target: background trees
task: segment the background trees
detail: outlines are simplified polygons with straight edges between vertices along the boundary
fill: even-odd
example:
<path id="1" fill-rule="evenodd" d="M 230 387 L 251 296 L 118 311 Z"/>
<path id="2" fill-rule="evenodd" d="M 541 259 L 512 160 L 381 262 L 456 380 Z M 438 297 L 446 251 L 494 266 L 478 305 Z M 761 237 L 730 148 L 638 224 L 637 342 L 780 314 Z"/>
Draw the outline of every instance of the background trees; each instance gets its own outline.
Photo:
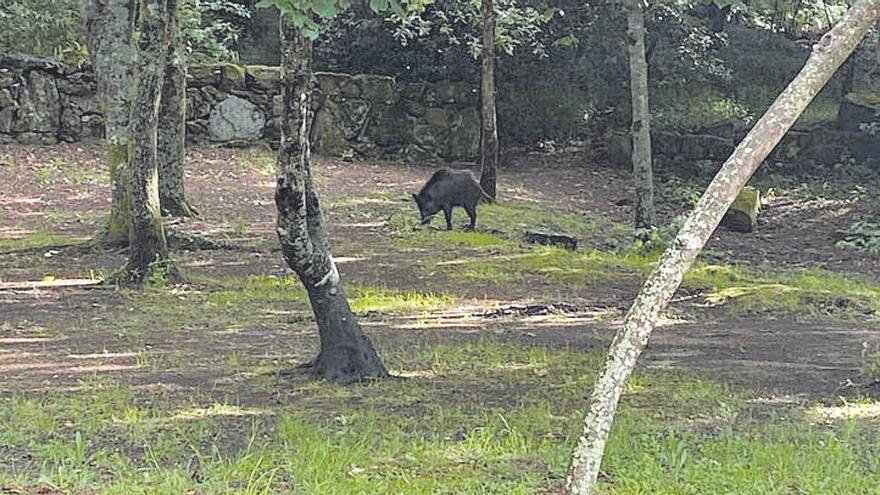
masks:
<path id="1" fill-rule="evenodd" d="M 854 5 L 833 29 L 827 33 L 814 45 L 812 55 L 798 75 L 762 117 L 723 165 L 648 279 L 627 314 L 611 346 L 604 370 L 597 380 L 591 395 L 589 412 L 584 420 L 583 433 L 576 446 L 567 481 L 566 493 L 580 495 L 594 494 L 605 444 L 610 433 L 616 409 L 626 383 L 660 315 L 680 285 L 686 271 L 690 268 L 742 188 L 835 72 L 851 54 L 874 22 L 880 17 L 880 0 L 861 0 Z"/>

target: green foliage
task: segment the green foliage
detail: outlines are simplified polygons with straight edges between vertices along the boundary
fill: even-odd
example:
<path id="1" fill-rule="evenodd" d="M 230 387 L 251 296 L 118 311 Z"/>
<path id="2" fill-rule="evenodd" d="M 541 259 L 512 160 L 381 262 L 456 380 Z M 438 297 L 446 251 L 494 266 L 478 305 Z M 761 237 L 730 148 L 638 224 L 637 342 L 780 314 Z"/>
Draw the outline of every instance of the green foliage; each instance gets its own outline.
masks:
<path id="1" fill-rule="evenodd" d="M 236 60 L 237 56 L 233 49 L 242 32 L 243 26 L 250 16 L 250 11 L 242 5 L 232 0 L 185 0 L 180 4 L 181 27 L 189 60 L 195 63 L 207 63 Z"/>
<path id="2" fill-rule="evenodd" d="M 88 58 L 83 39 L 84 26 L 76 0 L 9 0 L 0 2 L 0 52 L 11 53 L 21 53 L 60 61 L 73 64 L 79 64 Z"/>
<path id="3" fill-rule="evenodd" d="M 404 45 L 418 38 L 441 36 L 448 44 L 454 46 L 463 46 L 474 59 L 479 58 L 482 50 L 482 22 L 480 2 L 465 0 L 437 1 L 429 0 L 423 4 L 412 7 L 405 13 L 396 12 L 388 18 L 393 22 L 395 36 Z M 529 5 L 521 5 L 515 0 L 501 0 L 494 3 L 496 22 L 496 46 L 503 53 L 510 56 L 518 49 L 527 48 L 534 55 L 547 56 L 542 35 L 542 29 L 554 15 L 555 10 L 548 8 L 543 11 Z"/>
<path id="4" fill-rule="evenodd" d="M 302 30 L 307 37 L 316 39 L 324 27 L 324 23 L 335 18 L 342 12 L 352 6 L 352 0 L 261 0 L 256 6 L 260 8 L 275 7 L 297 28 Z M 398 0 L 369 0 L 369 7 L 374 12 L 383 12 L 389 9 L 399 15 L 404 15 L 404 8 Z M 416 4 L 418 0 L 413 0 L 412 5 Z"/>
<path id="5" fill-rule="evenodd" d="M 843 249 L 849 249 L 868 252 L 875 255 L 880 254 L 880 224 L 873 223 L 865 221 L 859 221 L 841 233 L 845 236 L 835 244 L 836 246 Z"/>

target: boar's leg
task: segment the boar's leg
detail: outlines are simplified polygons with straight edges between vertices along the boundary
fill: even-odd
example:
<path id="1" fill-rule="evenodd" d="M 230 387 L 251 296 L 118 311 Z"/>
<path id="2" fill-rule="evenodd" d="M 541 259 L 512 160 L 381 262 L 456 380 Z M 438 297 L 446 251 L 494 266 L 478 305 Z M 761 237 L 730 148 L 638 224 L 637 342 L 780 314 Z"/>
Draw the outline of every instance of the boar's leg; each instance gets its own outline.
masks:
<path id="1" fill-rule="evenodd" d="M 444 214 L 446 222 L 447 231 L 451 231 L 452 229 L 452 206 L 448 206 L 444 208 Z"/>
<path id="2" fill-rule="evenodd" d="M 475 230 L 476 219 L 477 219 L 476 205 L 469 205 L 464 207 L 469 217 L 470 222 L 466 230 L 473 231 Z"/>

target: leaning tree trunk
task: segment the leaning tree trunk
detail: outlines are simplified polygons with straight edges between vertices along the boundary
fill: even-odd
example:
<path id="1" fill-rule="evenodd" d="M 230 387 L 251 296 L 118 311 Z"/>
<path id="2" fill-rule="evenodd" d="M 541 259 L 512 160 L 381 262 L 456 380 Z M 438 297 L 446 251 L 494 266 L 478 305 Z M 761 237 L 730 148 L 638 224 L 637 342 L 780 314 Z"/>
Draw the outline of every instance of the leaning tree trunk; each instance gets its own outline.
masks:
<path id="1" fill-rule="evenodd" d="M 181 32 L 179 11 L 175 8 L 168 12 L 168 51 L 164 69 L 164 81 L 161 100 L 158 129 L 158 144 L 159 194 L 162 213 L 169 215 L 185 217 L 197 216 L 197 212 L 186 200 L 184 180 L 184 168 L 186 121 L 186 73 Z"/>
<path id="2" fill-rule="evenodd" d="M 605 445 L 612 425 L 614 414 L 627 379 L 646 344 L 660 314 L 679 286 L 686 270 L 690 267 L 740 190 L 846 58 L 851 54 L 870 26 L 880 15 L 880 0 L 859 0 L 832 30 L 819 40 L 804 67 L 757 123 L 724 164 L 682 227 L 678 235 L 646 282 L 626 316 L 622 327 L 613 340 L 603 372 L 596 381 L 591 397 L 589 411 L 584 420 L 583 432 L 575 448 L 566 483 L 566 494 L 586 495 L 594 492 Z"/>
<path id="3" fill-rule="evenodd" d="M 480 185 L 493 202 L 496 198 L 496 181 L 499 156 L 499 146 L 497 126 L 495 72 L 495 16 L 493 0 L 482 0 L 483 45 L 481 55 L 481 168 Z"/>
<path id="4" fill-rule="evenodd" d="M 632 159 L 635 182 L 635 228 L 640 229 L 652 228 L 655 224 L 651 139 L 650 134 L 650 120 L 648 78 L 648 69 L 645 48 L 645 33 L 643 0 L 631 0 L 627 6 L 628 27 L 627 32 L 627 42 L 630 70 L 630 80 L 632 111 Z"/>
<path id="5" fill-rule="evenodd" d="M 129 234 L 129 259 L 122 276 L 127 283 L 140 284 L 146 277 L 156 274 L 162 276 L 177 275 L 169 258 L 160 209 L 158 187 L 157 148 L 157 131 L 164 74 L 165 58 L 168 52 L 167 16 L 169 12 L 177 8 L 178 0 L 142 0 L 137 24 L 139 32 L 136 43 L 135 84 L 135 95 L 131 110 L 131 121 L 129 155 L 129 184 L 131 200 L 131 226 Z"/>
<path id="6" fill-rule="evenodd" d="M 105 136 L 110 177 L 112 186 L 110 214 L 107 223 L 99 237 L 98 242 L 112 245 L 128 243 L 130 201 L 127 189 L 128 137 L 131 99 L 128 91 L 132 83 L 133 49 L 131 45 L 133 19 L 134 13 L 131 8 L 136 4 L 131 0 L 86 0 L 85 5 L 85 15 L 87 31 L 86 39 L 97 82 L 100 105 L 104 118 Z"/>
<path id="7" fill-rule="evenodd" d="M 312 79 L 312 42 L 286 20 L 282 20 L 282 115 L 281 124 L 282 138 L 277 160 L 279 172 L 275 196 L 278 212 L 277 231 L 285 260 L 297 274 L 307 291 L 318 327 L 320 339 L 320 351 L 315 360 L 307 365 L 318 378 L 341 383 L 351 383 L 370 379 L 387 377 L 387 372 L 371 342 L 362 330 L 346 299 L 336 266 L 331 256 L 327 235 L 318 199 L 310 173 L 310 143 Z"/>

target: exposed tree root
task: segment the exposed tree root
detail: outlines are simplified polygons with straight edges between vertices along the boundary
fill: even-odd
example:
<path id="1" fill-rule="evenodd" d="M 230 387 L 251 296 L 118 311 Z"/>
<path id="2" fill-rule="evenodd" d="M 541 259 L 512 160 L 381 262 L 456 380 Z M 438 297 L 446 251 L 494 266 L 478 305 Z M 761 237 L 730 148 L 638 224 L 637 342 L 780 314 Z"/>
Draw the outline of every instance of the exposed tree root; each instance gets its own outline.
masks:
<path id="1" fill-rule="evenodd" d="M 184 199 L 176 197 L 163 197 L 160 202 L 162 213 L 165 216 L 183 217 L 194 218 L 199 218 L 200 214 L 196 208 Z"/>
<path id="2" fill-rule="evenodd" d="M 108 285 L 120 287 L 140 287 L 149 282 L 173 285 L 185 282 L 185 279 L 174 261 L 170 259 L 164 259 L 150 264 L 146 274 L 134 269 L 127 264 L 114 272 L 103 281 L 103 285 Z"/>

